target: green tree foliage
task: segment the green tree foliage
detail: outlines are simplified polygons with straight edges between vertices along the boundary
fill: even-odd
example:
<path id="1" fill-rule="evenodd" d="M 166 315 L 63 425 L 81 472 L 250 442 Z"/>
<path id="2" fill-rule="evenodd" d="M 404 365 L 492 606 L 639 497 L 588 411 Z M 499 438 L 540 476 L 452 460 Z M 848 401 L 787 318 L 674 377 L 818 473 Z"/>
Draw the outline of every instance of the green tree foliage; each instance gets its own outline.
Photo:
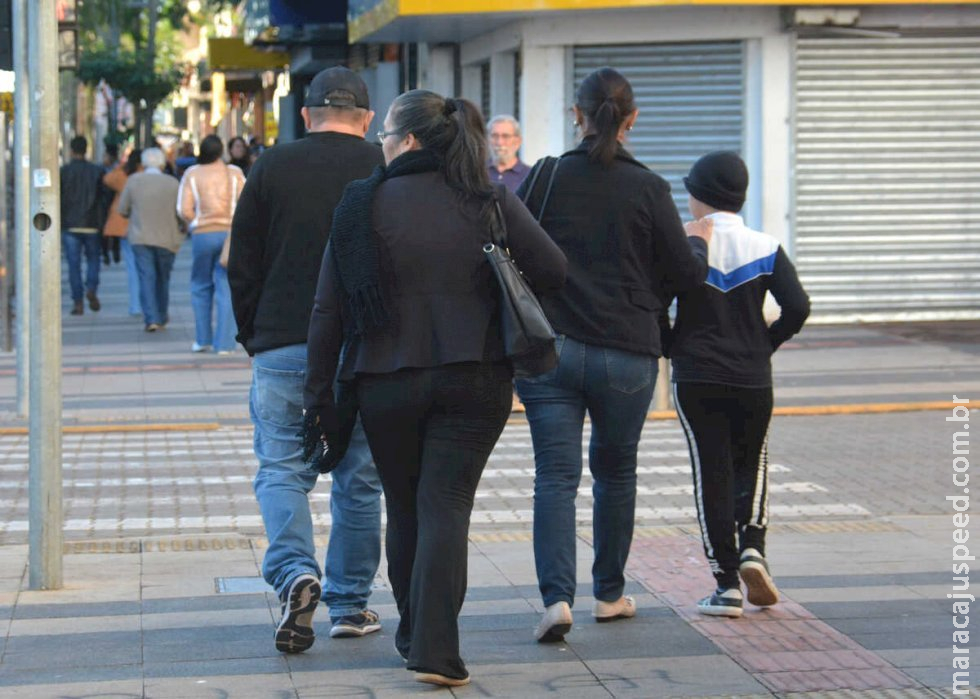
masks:
<path id="1" fill-rule="evenodd" d="M 153 114 L 157 106 L 178 87 L 190 68 L 178 60 L 175 31 L 184 27 L 185 22 L 203 23 L 214 13 L 232 4 L 230 0 L 200 0 L 201 11 L 195 15 L 190 12 L 188 0 L 88 0 L 79 6 L 80 54 L 79 79 L 92 86 L 104 80 L 135 106 L 137 115 L 137 142 L 144 146 L 151 138 Z M 115 114 L 110 114 L 110 134 L 115 134 Z"/>

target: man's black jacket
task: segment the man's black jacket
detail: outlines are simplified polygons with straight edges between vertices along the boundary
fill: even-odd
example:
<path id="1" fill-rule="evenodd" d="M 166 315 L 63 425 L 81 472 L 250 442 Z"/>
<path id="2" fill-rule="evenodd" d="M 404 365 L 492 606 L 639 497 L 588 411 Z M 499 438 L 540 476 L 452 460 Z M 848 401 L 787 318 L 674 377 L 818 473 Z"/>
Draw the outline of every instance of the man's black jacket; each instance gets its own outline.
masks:
<path id="1" fill-rule="evenodd" d="M 384 164 L 381 148 L 358 137 L 335 132 L 315 132 L 300 140 L 275 146 L 260 157 L 250 171 L 233 218 L 228 274 L 234 311 L 239 330 L 237 338 L 251 355 L 279 347 L 305 343 L 322 260 L 332 222 L 333 212 L 349 182 L 369 176 L 376 166 Z"/>
<path id="2" fill-rule="evenodd" d="M 100 230 L 104 224 L 105 210 L 103 203 L 104 189 L 102 183 L 103 169 L 97 165 L 83 159 L 74 159 L 61 167 L 60 173 L 61 201 L 61 229 L 85 228 Z"/>

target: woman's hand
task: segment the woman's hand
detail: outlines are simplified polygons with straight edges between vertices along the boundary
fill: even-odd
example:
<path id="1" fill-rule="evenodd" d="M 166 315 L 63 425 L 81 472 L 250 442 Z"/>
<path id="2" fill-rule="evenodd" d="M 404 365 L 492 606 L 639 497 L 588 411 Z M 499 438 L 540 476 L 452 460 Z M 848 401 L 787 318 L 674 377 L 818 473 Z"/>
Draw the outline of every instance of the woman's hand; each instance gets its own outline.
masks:
<path id="1" fill-rule="evenodd" d="M 702 218 L 684 224 L 686 234 L 689 236 L 699 237 L 703 239 L 706 243 L 710 243 L 713 229 L 713 219 L 707 218 Z"/>

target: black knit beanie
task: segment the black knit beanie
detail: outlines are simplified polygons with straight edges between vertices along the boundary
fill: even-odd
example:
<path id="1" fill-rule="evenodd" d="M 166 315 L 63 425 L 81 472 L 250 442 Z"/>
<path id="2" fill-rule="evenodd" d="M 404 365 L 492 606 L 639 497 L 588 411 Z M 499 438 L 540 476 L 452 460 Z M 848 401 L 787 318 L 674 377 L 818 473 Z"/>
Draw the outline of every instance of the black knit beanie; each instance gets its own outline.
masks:
<path id="1" fill-rule="evenodd" d="M 713 208 L 724 211 L 739 212 L 744 204 L 749 180 L 748 172 L 745 164 L 738 154 L 730 151 L 716 151 L 701 157 L 692 167 L 688 175 L 683 181 L 686 188 L 693 197 Z"/>

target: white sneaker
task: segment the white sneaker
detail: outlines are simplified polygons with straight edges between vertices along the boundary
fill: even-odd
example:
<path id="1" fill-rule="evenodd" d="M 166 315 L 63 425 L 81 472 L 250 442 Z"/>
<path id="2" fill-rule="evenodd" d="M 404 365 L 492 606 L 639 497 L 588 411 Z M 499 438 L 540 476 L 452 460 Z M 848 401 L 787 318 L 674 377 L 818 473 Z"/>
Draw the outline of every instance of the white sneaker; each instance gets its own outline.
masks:
<path id="1" fill-rule="evenodd" d="M 762 607 L 767 607 L 777 604 L 779 600 L 779 593 L 770 575 L 767 562 L 757 549 L 747 548 L 742 552 L 739 570 L 739 575 L 747 587 L 747 599 L 751 604 Z"/>
<path id="2" fill-rule="evenodd" d="M 624 596 L 613 602 L 606 602 L 599 600 L 595 601 L 592 614 L 596 621 L 601 623 L 626 618 L 631 618 L 635 616 L 636 612 L 635 599 L 631 596 Z"/>
<path id="3" fill-rule="evenodd" d="M 565 635 L 572 629 L 573 621 L 571 609 L 567 602 L 561 601 L 547 607 L 541 621 L 536 629 L 535 636 L 536 640 L 541 643 L 549 643 L 562 642 Z"/>
<path id="4" fill-rule="evenodd" d="M 212 345 L 201 345 L 195 341 L 192 345 L 191 351 L 195 353 L 201 353 L 210 351 Z"/>

